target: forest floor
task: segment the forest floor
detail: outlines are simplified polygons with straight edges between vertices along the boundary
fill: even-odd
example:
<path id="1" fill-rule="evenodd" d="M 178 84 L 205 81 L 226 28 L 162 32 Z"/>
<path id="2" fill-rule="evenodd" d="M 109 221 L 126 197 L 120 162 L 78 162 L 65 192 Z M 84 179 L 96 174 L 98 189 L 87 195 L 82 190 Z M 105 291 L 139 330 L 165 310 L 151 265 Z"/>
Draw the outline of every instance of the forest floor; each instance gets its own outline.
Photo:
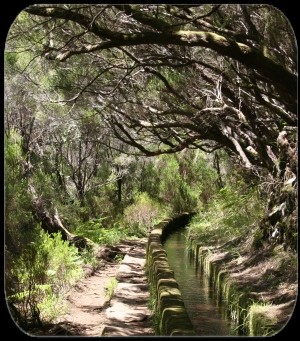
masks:
<path id="1" fill-rule="evenodd" d="M 146 245 L 147 239 L 141 239 L 137 240 L 123 241 L 115 247 L 103 247 L 99 249 L 99 254 L 100 262 L 96 270 L 90 266 L 85 266 L 85 278 L 78 282 L 68 293 L 65 299 L 66 313 L 42 331 L 35 332 L 34 335 L 41 335 L 46 336 L 50 335 L 81 336 L 104 336 L 155 335 L 152 329 L 151 312 L 148 307 L 149 299 L 149 293 L 147 281 L 145 274 L 146 250 Z M 121 263 L 118 256 L 123 255 L 124 257 Z"/>

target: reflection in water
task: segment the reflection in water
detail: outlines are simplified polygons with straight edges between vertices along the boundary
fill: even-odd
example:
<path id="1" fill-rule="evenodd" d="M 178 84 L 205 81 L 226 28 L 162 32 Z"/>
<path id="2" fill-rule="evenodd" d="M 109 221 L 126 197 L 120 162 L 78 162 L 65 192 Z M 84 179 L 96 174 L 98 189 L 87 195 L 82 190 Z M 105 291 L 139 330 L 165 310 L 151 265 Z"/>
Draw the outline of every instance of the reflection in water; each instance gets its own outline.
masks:
<path id="1" fill-rule="evenodd" d="M 164 248 L 167 253 L 169 265 L 175 274 L 175 278 L 179 286 L 187 311 L 196 331 L 197 335 L 207 336 L 228 335 L 238 335 L 234 330 L 234 325 L 226 317 L 225 308 L 220 302 L 218 305 L 212 286 L 209 285 L 209 279 L 198 271 L 193 261 L 189 256 L 186 247 L 186 229 L 180 229 L 171 234 L 164 243 Z"/>

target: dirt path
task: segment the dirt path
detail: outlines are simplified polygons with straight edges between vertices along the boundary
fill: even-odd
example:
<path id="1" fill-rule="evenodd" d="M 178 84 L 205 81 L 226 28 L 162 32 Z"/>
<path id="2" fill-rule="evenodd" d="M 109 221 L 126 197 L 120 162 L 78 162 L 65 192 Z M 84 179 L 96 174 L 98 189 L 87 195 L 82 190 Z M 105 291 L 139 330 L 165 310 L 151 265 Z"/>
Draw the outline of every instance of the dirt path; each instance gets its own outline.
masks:
<path id="1" fill-rule="evenodd" d="M 119 268 L 116 276 L 118 283 L 113 298 L 110 303 L 110 307 L 106 311 L 107 322 L 104 329 L 103 336 L 149 336 L 154 335 L 151 319 L 151 312 L 148 307 L 149 296 L 149 290 L 145 274 L 146 252 L 146 240 L 133 243 L 127 242 L 130 250 L 125 256 Z"/>
<path id="2" fill-rule="evenodd" d="M 67 313 L 49 330 L 49 334 L 54 335 L 93 336 L 117 336 L 140 335 L 154 335 L 151 325 L 151 312 L 148 308 L 149 292 L 144 268 L 145 264 L 146 246 L 147 239 L 138 239 L 140 240 L 125 241 L 118 245 L 117 247 L 125 256 L 121 263 L 112 262 L 106 261 L 102 263 L 101 268 L 96 271 L 90 276 L 79 282 L 68 294 L 66 298 L 67 309 Z M 106 292 L 106 288 L 110 286 L 113 278 L 117 278 L 118 283 L 111 301 Z"/>

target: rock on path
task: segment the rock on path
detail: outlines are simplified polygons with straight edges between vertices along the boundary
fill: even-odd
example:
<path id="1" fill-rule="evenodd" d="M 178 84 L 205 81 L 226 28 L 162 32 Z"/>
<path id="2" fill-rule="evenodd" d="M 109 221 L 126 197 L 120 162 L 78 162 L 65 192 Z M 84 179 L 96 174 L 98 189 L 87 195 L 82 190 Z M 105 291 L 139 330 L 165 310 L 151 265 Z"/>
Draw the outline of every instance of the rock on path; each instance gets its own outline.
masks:
<path id="1" fill-rule="evenodd" d="M 103 331 L 102 336 L 154 336 L 154 332 L 152 326 L 151 315 L 151 311 L 148 306 L 150 295 L 145 273 L 146 253 L 146 248 L 147 238 L 136 241 L 127 241 L 123 242 L 122 246 L 127 246 L 125 253 L 126 254 L 118 270 L 116 278 L 118 281 L 113 297 L 110 303 L 110 307 L 106 309 L 106 322 Z"/>

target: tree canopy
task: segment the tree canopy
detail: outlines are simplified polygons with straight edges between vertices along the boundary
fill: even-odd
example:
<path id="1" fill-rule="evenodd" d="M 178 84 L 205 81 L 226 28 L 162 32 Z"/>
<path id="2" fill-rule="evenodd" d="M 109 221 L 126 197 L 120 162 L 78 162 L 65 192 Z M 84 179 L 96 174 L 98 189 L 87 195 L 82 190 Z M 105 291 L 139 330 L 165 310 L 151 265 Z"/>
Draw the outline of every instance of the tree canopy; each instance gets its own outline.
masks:
<path id="1" fill-rule="evenodd" d="M 296 149 L 297 115 L 297 46 L 293 30 L 286 17 L 277 9 L 269 5 L 163 5 L 44 4 L 30 6 L 20 13 L 12 25 L 6 41 L 5 123 L 7 136 L 12 129 L 19 131 L 22 137 L 21 146 L 26 159 L 23 165 L 23 175 L 32 181 L 33 164 L 43 172 L 39 159 L 43 158 L 43 167 L 56 175 L 59 188 L 66 190 L 66 182 L 72 182 L 83 207 L 86 194 L 103 185 L 96 176 L 100 172 L 109 173 L 108 169 L 113 167 L 117 182 L 119 203 L 122 195 L 122 180 L 131 161 L 125 158 L 118 159 L 116 153 L 121 152 L 129 155 L 152 156 L 175 153 L 187 149 L 199 149 L 210 154 L 221 148 L 229 155 L 236 168 L 241 170 L 251 183 L 254 179 L 267 187 L 296 183 L 297 165 Z M 281 194 L 275 191 L 277 199 L 268 206 L 282 203 Z M 288 212 L 295 212 L 294 198 Z M 69 180 L 63 173 L 67 167 Z"/>
<path id="2" fill-rule="evenodd" d="M 276 142 L 279 132 L 286 127 L 297 127 L 297 108 L 296 43 L 292 28 L 282 13 L 269 5 L 81 5 L 34 5 L 25 9 L 12 27 L 7 44 L 7 52 L 11 51 L 16 36 L 19 42 L 13 53 L 31 49 L 31 57 L 26 68 L 45 57 L 53 73 L 50 87 L 57 90 L 49 96 L 53 101 L 86 106 L 101 118 L 101 122 L 120 140 L 135 147 L 144 155 L 154 155 L 179 151 L 187 147 L 211 151 L 223 147 L 246 167 L 274 171 L 279 152 Z"/>

